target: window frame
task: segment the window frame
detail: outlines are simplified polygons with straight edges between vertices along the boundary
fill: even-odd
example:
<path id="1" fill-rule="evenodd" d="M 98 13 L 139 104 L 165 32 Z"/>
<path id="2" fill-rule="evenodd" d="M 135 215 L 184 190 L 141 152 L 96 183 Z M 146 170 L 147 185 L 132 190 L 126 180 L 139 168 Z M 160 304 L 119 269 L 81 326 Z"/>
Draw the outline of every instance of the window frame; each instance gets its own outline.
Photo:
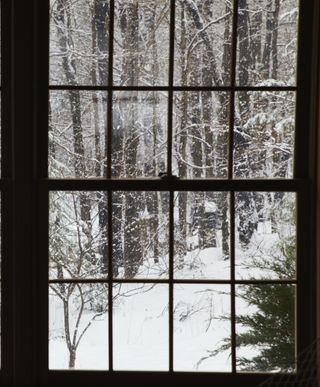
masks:
<path id="1" fill-rule="evenodd" d="M 298 259 L 297 276 L 298 287 L 297 300 L 297 322 L 300 327 L 297 343 L 298 353 L 309 345 L 316 337 L 315 292 L 315 167 L 316 110 L 317 106 L 315 80 L 317 76 L 318 33 L 316 27 L 319 20 L 319 8 L 316 0 L 301 1 L 300 10 L 298 69 L 297 84 L 296 137 L 295 160 L 309 162 L 295 162 L 295 178 L 287 180 L 184 180 L 164 179 L 83 180 L 47 179 L 48 121 L 49 0 L 2 0 L 2 58 L 11 58 L 2 62 L 2 128 L 2 177 L 0 185 L 2 193 L 2 292 L 2 317 L 2 355 L 2 368 L 0 380 L 4 385 L 14 383 L 18 385 L 36 384 L 54 386 L 58 383 L 75 383 L 99 386 L 108 383 L 148 383 L 152 384 L 197 382 L 206 385 L 214 383 L 221 386 L 231 386 L 240 385 L 255 386 L 270 376 L 270 374 L 195 373 L 191 372 L 152 372 L 58 371 L 48 370 L 48 191 L 53 190 L 99 190 L 114 191 L 118 190 L 211 191 L 292 191 L 298 193 L 298 255 L 306 259 Z M 169 98 L 173 91 L 170 86 Z M 173 81 L 172 68 L 170 77 Z"/>
<path id="2" fill-rule="evenodd" d="M 12 69 L 11 18 L 7 16 L 12 14 L 11 5 L 9 1 L 1 0 L 1 29 L 0 33 L 1 45 L 1 117 L 1 176 L 0 181 L 1 201 L 1 229 L 0 233 L 1 241 L 1 249 L 0 280 L 1 292 L 0 296 L 1 308 L 0 324 L 1 326 L 1 352 L 0 383 L 3 381 L 8 381 L 13 379 L 13 339 L 14 335 L 13 320 L 13 283 L 12 279 L 13 267 L 13 199 L 12 164 L 13 127 L 11 113 L 11 101 L 12 97 L 11 80 Z"/>

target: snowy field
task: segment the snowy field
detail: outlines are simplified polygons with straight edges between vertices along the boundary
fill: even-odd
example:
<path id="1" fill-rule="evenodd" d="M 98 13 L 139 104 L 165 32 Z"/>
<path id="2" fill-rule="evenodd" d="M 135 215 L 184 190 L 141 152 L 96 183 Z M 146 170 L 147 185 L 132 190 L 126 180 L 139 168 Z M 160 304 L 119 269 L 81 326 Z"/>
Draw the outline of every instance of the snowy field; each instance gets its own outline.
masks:
<path id="1" fill-rule="evenodd" d="M 147 370 L 168 371 L 169 357 L 168 284 L 149 285 L 125 284 L 127 285 L 116 285 L 114 289 L 118 296 L 114 303 L 113 327 L 114 365 L 114 370 Z M 174 291 L 174 348 L 175 370 L 180 371 L 230 371 L 231 363 L 229 353 L 223 353 L 197 364 L 199 360 L 217 347 L 222 339 L 230 335 L 230 319 L 221 320 L 220 316 L 230 316 L 229 286 L 213 285 L 176 285 Z M 76 369 L 108 369 L 108 324 L 107 313 L 95 320 L 83 337 L 77 350 Z M 68 352 L 64 336 L 62 303 L 53 295 L 50 299 L 50 369 L 63 369 L 68 367 Z M 85 312 L 80 330 L 84 328 L 89 320 L 93 317 L 92 313 Z"/>
<path id="2" fill-rule="evenodd" d="M 115 284 L 113 290 L 113 361 L 115 370 L 134 370 L 167 371 L 169 359 L 169 319 L 168 309 L 169 289 L 167 284 Z M 231 336 L 230 303 L 230 285 L 191 285 L 175 284 L 174 289 L 174 371 L 192 371 L 231 372 L 231 358 L 229 350 L 210 356 L 216 350 Z M 90 324 L 80 341 L 76 354 L 75 369 L 108 370 L 108 314 L 104 313 L 94 318 L 93 312 L 84 309 L 76 337 Z M 274 246 L 279 242 L 279 234 L 273 233 L 270 224 L 266 222 L 258 225 L 249 247 L 243 251 L 237 240 L 236 247 L 236 274 L 238 278 L 260 278 L 273 277 L 272 273 L 251 266 L 248 271 L 252 258 L 262 256 L 266 259 L 273 259 Z M 218 244 L 216 248 L 208 248 L 201 251 L 196 249 L 187 255 L 183 266 L 175 269 L 176 278 L 215 279 L 230 279 L 230 261 L 222 259 L 222 251 Z M 65 338 L 63 304 L 50 290 L 50 328 L 49 363 L 50 369 L 68 369 L 68 351 Z M 78 294 L 75 290 L 69 304 L 71 335 L 73 335 L 79 310 Z M 94 295 L 98 294 L 104 309 L 107 310 L 107 289 L 101 290 L 101 285 L 82 285 Z M 236 297 L 236 309 L 238 314 L 253 312 L 242 298 Z M 239 349 L 238 355 L 249 358 L 260 353 L 256 348 Z M 246 328 L 237 325 L 237 332 L 243 332 Z M 143 266 L 139 276 L 143 278 Z M 192 270 L 189 269 L 192 261 Z"/>

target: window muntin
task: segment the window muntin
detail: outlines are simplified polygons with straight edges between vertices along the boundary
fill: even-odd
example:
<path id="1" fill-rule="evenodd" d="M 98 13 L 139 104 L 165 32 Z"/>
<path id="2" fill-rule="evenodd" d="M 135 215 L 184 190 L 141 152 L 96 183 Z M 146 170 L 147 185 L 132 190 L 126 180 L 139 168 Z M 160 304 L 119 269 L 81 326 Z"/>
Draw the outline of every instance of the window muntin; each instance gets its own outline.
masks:
<path id="1" fill-rule="evenodd" d="M 230 275 L 223 274 L 221 278 L 203 278 L 212 286 L 220 286 L 219 280 L 225 281 L 225 285 L 230 287 L 230 328 L 229 336 L 231 343 L 231 368 L 225 368 L 231 371 L 242 371 L 241 366 L 237 365 L 236 349 L 237 306 L 236 297 L 241 281 L 246 281 L 248 285 L 254 285 L 256 280 L 267 288 L 275 278 L 265 278 L 268 274 L 263 273 L 260 278 L 252 280 L 250 272 L 244 280 L 236 277 L 236 263 L 237 259 L 236 244 L 237 239 L 236 234 L 239 210 L 236 204 L 241 185 L 237 186 L 237 182 L 231 183 L 231 177 L 237 177 L 243 179 L 262 178 L 266 179 L 265 191 L 268 196 L 277 196 L 277 183 L 267 179 L 275 178 L 288 179 L 288 184 L 282 186 L 282 192 L 291 191 L 292 186 L 293 168 L 295 120 L 295 97 L 296 89 L 294 85 L 295 71 L 295 60 L 290 71 L 286 72 L 287 68 L 282 61 L 280 65 L 273 61 L 273 65 L 265 71 L 269 75 L 263 75 L 263 80 L 257 79 L 256 68 L 246 81 L 245 69 L 247 58 L 242 59 L 236 69 L 236 58 L 241 58 L 245 44 L 242 39 L 243 35 L 242 16 L 251 12 L 243 11 L 242 7 L 243 1 L 234 1 L 233 7 L 238 5 L 238 12 L 234 12 L 234 7 L 222 16 L 226 38 L 222 76 L 212 70 L 208 78 L 208 70 L 206 66 L 202 66 L 194 59 L 198 65 L 194 72 L 185 71 L 180 74 L 172 69 L 178 68 L 179 59 L 173 56 L 174 30 L 179 38 L 175 41 L 177 47 L 177 40 L 184 38 L 178 27 L 181 14 L 188 11 L 190 14 L 200 7 L 200 3 L 185 1 L 171 1 L 169 10 L 169 2 L 164 2 L 162 11 L 167 11 L 167 21 L 171 16 L 169 47 L 168 68 L 169 82 L 163 86 L 161 81 L 155 82 L 163 77 L 155 76 L 154 67 L 149 75 L 151 80 L 145 85 L 140 84 L 142 78 L 136 74 L 141 53 L 137 47 L 128 54 L 132 56 L 132 74 L 126 71 L 129 62 L 125 58 L 121 76 L 126 79 L 119 86 L 114 72 L 109 72 L 114 66 L 118 54 L 115 42 L 117 28 L 112 17 L 105 26 L 107 31 L 104 39 L 108 41 L 108 47 L 114 47 L 114 53 L 108 51 L 109 61 L 102 61 L 96 59 L 100 67 L 94 71 L 105 80 L 108 73 L 108 82 L 103 83 L 106 87 L 91 87 L 97 83 L 84 83 L 83 89 L 92 88 L 96 92 L 108 91 L 108 101 L 101 109 L 104 115 L 103 130 L 104 139 L 109 136 L 104 151 L 103 163 L 108 162 L 98 169 L 104 173 L 95 176 L 124 178 L 129 177 L 141 178 L 156 177 L 158 171 L 168 172 L 169 179 L 160 180 L 159 185 L 162 189 L 170 190 L 169 211 L 169 278 L 163 281 L 169 285 L 168 299 L 169 321 L 169 370 L 177 371 L 179 367 L 175 368 L 174 340 L 173 303 L 178 284 L 187 288 L 201 285 L 201 278 L 193 278 L 192 286 L 189 282 L 190 278 L 189 274 L 178 279 L 174 274 L 175 263 L 173 258 L 175 249 L 174 238 L 177 233 L 177 229 L 183 229 L 187 222 L 182 222 L 182 227 L 176 227 L 175 220 L 176 213 L 174 209 L 175 195 L 179 197 L 179 186 L 191 195 L 195 192 L 199 192 L 198 182 L 195 180 L 188 185 L 184 185 L 183 181 L 178 181 L 173 189 L 170 170 L 181 179 L 204 178 L 203 191 L 218 195 L 224 190 L 218 189 L 214 180 L 210 182 L 204 179 L 220 178 L 228 179 L 225 186 L 225 195 L 229 198 L 225 202 L 230 204 L 229 209 L 222 209 L 223 220 L 229 217 L 228 221 L 230 229 L 224 228 L 225 238 L 225 255 L 229 255 L 229 265 Z M 119 174 L 110 173 L 116 169 L 116 164 L 113 159 L 115 147 L 113 140 L 115 132 L 117 93 L 125 95 L 144 94 L 159 94 L 163 97 L 168 99 L 168 111 L 163 109 L 162 118 L 168 114 L 168 122 L 163 120 L 163 131 L 167 136 L 167 146 L 162 146 L 161 154 L 167 153 L 166 164 L 156 161 L 151 174 L 145 173 L 145 167 L 136 168 L 135 162 L 139 160 L 139 152 L 133 147 L 134 154 L 130 156 L 132 141 L 129 141 L 129 147 L 122 145 L 129 154 L 129 173 Z M 202 110 L 198 116 L 200 122 L 191 122 L 190 127 L 195 126 L 200 131 L 208 127 L 213 127 L 216 131 L 211 138 L 200 135 L 196 141 L 186 143 L 184 134 L 175 135 L 179 132 L 176 123 L 184 128 L 189 125 L 179 117 L 178 108 L 188 110 Z M 298 14 L 292 3 L 287 6 L 292 8 L 292 14 L 283 17 L 293 17 L 285 34 L 287 39 L 294 40 L 297 34 L 297 20 L 293 16 Z M 113 273 L 113 277 L 108 276 L 109 291 L 108 298 L 112 300 L 113 287 L 117 282 L 114 272 L 114 262 L 111 258 L 114 251 L 109 246 L 109 273 Z M 81 88 L 72 87 L 73 83 L 82 84 L 72 79 L 72 83 L 62 82 L 58 88 L 53 81 L 50 86 L 50 90 L 61 89 L 70 94 L 80 92 Z M 128 16 L 138 11 L 142 13 L 141 19 L 145 19 L 144 10 L 147 3 L 134 1 L 124 5 L 128 6 Z M 193 146 L 199 143 L 209 150 L 203 155 L 204 163 L 194 164 L 194 156 L 198 153 L 189 149 Z M 116 191 L 115 184 L 111 179 L 109 187 L 108 196 L 104 204 L 109 210 L 113 208 L 113 198 Z M 259 14 L 266 23 L 271 13 L 275 15 L 277 10 L 267 11 L 269 4 L 262 4 L 262 9 L 252 13 Z M 110 13 L 119 12 L 120 8 L 118 3 L 102 1 L 100 5 L 105 13 L 110 5 Z M 249 145 L 246 140 L 248 133 L 243 134 L 245 120 L 250 121 L 246 128 L 255 130 L 256 137 Z M 280 278 L 280 287 L 292 286 L 297 281 L 289 275 Z M 244 192 L 249 196 L 253 196 L 257 193 L 259 185 L 253 181 Z M 108 211 L 108 235 L 114 238 L 112 227 L 113 222 L 112 211 Z M 87 178 L 92 176 L 80 173 L 75 172 L 69 176 L 60 175 L 51 177 Z M 145 190 L 146 181 L 137 181 L 134 188 L 135 192 Z M 130 285 L 132 279 L 134 284 L 142 283 L 134 277 L 127 279 L 125 275 L 123 283 Z M 128 19 L 132 24 L 129 29 L 133 35 L 137 33 L 134 24 L 138 21 Z M 278 110 L 281 117 L 280 122 L 272 119 L 272 114 Z M 290 50 L 290 56 L 295 58 L 297 45 L 293 44 Z M 203 21 L 193 19 L 194 27 L 204 26 Z M 207 43 L 207 34 L 200 29 L 199 35 Z M 136 125 L 136 114 L 129 114 L 129 120 Z M 85 160 L 87 156 L 76 151 L 76 158 Z M 257 105 L 261 110 L 254 117 L 250 117 Z M 263 31 L 257 34 L 267 39 L 268 31 Z M 113 327 L 112 322 L 109 326 L 109 336 L 113 337 Z M 276 81 L 263 83 L 264 79 L 270 80 L 276 73 Z M 214 107 L 216 99 L 220 100 L 220 110 Z M 184 23 L 192 25 L 192 21 L 182 19 L 181 27 Z M 184 102 L 177 108 L 173 103 L 180 100 Z M 263 117 L 267 118 L 265 133 L 261 128 L 264 127 Z M 164 32 L 163 44 L 168 45 L 167 36 Z M 213 27 L 209 32 L 213 36 L 218 36 Z M 224 4 L 215 2 L 221 12 Z M 176 80 L 179 75 L 183 79 L 179 85 Z M 221 142 L 213 148 L 214 139 Z M 261 152 L 251 148 L 255 143 Z M 230 247 L 226 241 L 228 232 L 230 239 Z M 109 366 L 113 364 L 112 355 L 109 359 Z M 236 57 L 236 42 L 238 42 L 238 56 Z M 275 169 L 275 164 L 280 161 L 281 166 Z M 68 180 L 68 187 L 72 186 L 72 180 Z M 210 372 L 221 371 L 213 367 Z M 115 343 L 109 344 L 111 348 L 116 348 Z M 63 278 L 62 283 L 68 283 L 68 279 Z M 287 192 L 285 197 L 296 194 Z M 181 157 L 181 150 L 185 153 L 186 157 Z M 203 89 L 192 89 L 195 85 Z M 80 284 L 81 280 L 76 279 L 75 283 Z M 165 144 L 165 140 L 161 139 L 160 144 Z M 291 100 L 283 105 L 285 99 Z M 145 146 L 148 141 L 144 135 Z M 142 5 L 141 9 L 137 7 L 138 3 Z M 153 146 L 159 141 L 152 141 Z M 83 191 L 86 185 L 83 180 Z M 269 139 L 277 139 L 274 143 Z M 266 11 L 267 17 L 262 13 Z M 174 52 L 177 56 L 178 49 Z M 253 87 L 250 82 L 255 82 Z M 50 284 L 55 284 L 53 279 Z M 201 58 L 201 62 L 207 58 Z M 266 371 L 260 369 L 254 371 Z M 284 144 L 283 148 L 278 146 Z M 238 28 L 236 33 L 236 24 Z M 163 167 L 162 171 L 159 165 Z M 226 7 L 230 6 L 229 2 Z"/>

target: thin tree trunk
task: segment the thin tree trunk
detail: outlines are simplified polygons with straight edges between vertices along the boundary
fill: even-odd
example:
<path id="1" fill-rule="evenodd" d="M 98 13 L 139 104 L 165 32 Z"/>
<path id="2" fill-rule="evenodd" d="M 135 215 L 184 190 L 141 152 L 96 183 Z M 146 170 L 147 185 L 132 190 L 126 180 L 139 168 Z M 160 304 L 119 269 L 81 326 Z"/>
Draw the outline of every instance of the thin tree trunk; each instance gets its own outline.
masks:
<path id="1" fill-rule="evenodd" d="M 76 350 L 73 348 L 72 348 L 69 353 L 69 365 L 68 363 L 69 369 L 73 369 L 75 368 L 76 356 Z"/>
<path id="2" fill-rule="evenodd" d="M 273 1 L 271 0 L 267 2 L 266 7 L 267 14 L 266 25 L 266 34 L 262 61 L 264 78 L 267 79 L 270 77 L 271 63 L 272 42 L 273 28 L 274 26 L 273 13 L 272 11 Z"/>
<path id="3" fill-rule="evenodd" d="M 280 4 L 280 0 L 275 0 L 275 8 L 273 14 L 273 18 L 272 49 L 272 77 L 273 79 L 277 79 L 278 65 L 278 36 L 279 20 Z"/>
<path id="4" fill-rule="evenodd" d="M 123 50 L 123 56 L 121 80 L 121 84 L 128 86 L 133 85 L 138 85 L 139 77 L 139 7 L 138 2 L 129 2 L 124 4 L 120 4 L 120 29 L 122 38 Z M 136 116 L 138 96 L 137 92 L 122 93 L 120 103 L 122 106 L 122 112 L 128 112 L 123 116 L 127 117 L 126 122 L 122 121 L 119 116 L 119 125 L 117 137 L 119 148 L 124 147 L 122 152 L 124 171 L 127 176 L 137 176 L 138 172 L 137 167 L 137 152 L 139 143 L 139 139 L 135 132 L 136 125 L 138 117 Z M 124 233 L 123 258 L 124 256 L 124 270 L 126 278 L 133 278 L 136 274 L 141 263 L 139 238 L 140 234 L 139 216 L 139 212 L 142 207 L 142 202 L 137 202 L 135 193 L 128 192 L 124 197 L 123 206 L 124 226 L 122 229 Z M 130 110 L 128 111 L 128 101 Z"/>
<path id="5" fill-rule="evenodd" d="M 92 24 L 93 46 L 93 53 L 99 52 L 98 66 L 92 69 L 92 81 L 93 85 L 107 85 L 108 77 L 108 64 L 107 60 L 109 33 L 109 22 L 108 24 L 109 8 L 108 3 L 95 0 L 93 12 Z M 102 176 L 106 177 L 107 168 L 106 164 L 108 144 L 107 131 L 107 114 L 106 103 L 102 104 L 103 110 L 103 117 L 99 118 L 98 106 L 94 103 L 95 131 L 96 167 L 96 177 Z M 108 194 L 105 192 L 97 192 L 99 218 L 100 238 L 100 253 L 102 257 L 102 266 L 101 270 L 102 274 L 108 274 L 108 231 L 107 227 L 108 217 L 107 211 L 108 205 Z M 103 124 L 104 130 L 104 156 L 102 162 L 101 140 L 100 129 Z M 117 275 L 117 265 L 113 264 L 114 274 Z M 101 59 L 101 54 L 104 54 L 105 59 Z"/>
<path id="6" fill-rule="evenodd" d="M 261 40 L 262 12 L 262 9 L 258 9 L 263 7 L 263 4 L 261 4 L 261 0 L 257 0 L 256 3 L 257 10 L 252 14 L 250 25 L 250 48 L 249 52 L 251 53 L 251 76 L 250 76 L 252 84 L 255 84 L 260 81 L 261 73 L 260 75 L 262 63 L 261 54 L 262 47 Z"/>
<path id="7" fill-rule="evenodd" d="M 188 102 L 188 92 L 182 92 L 180 106 L 181 121 L 180 124 L 180 131 L 181 135 L 176 137 L 178 146 L 178 164 L 179 176 L 186 178 L 187 176 L 186 156 L 187 144 L 187 136 L 185 130 L 187 126 Z M 176 240 L 177 244 L 176 254 L 178 255 L 178 264 L 180 268 L 183 263 L 187 248 L 187 194 L 179 191 L 178 196 L 179 231 L 178 239 Z M 183 3 L 181 6 L 181 34 L 180 49 L 181 51 L 182 85 L 187 85 L 187 72 L 185 71 L 186 67 L 186 53 L 187 33 L 185 21 L 185 7 Z"/>
<path id="8" fill-rule="evenodd" d="M 71 30 L 71 18 L 70 11 L 65 0 L 57 0 L 56 9 L 56 16 L 55 20 L 58 33 L 61 52 L 64 53 L 62 65 L 66 80 L 69 85 L 76 85 L 76 80 L 75 76 L 76 72 L 76 64 L 73 59 L 69 60 L 68 55 L 69 47 L 73 47 L 73 42 Z M 68 90 L 68 94 L 73 131 L 73 140 L 75 160 L 74 162 L 75 178 L 84 178 L 86 175 L 86 167 L 84 159 L 85 155 L 82 124 L 81 113 L 81 105 L 80 92 L 77 90 Z M 95 261 L 93 246 L 92 226 L 91 217 L 91 203 L 90 199 L 86 193 L 82 192 L 79 194 L 80 210 L 80 215 L 82 222 L 82 230 L 86 237 L 85 250 L 90 257 L 91 262 Z M 69 351 L 69 368 L 75 368 L 76 348 L 71 344 L 69 313 L 69 298 L 72 292 L 69 287 L 68 293 L 63 300 L 64 314 L 64 327 L 67 347 Z"/>

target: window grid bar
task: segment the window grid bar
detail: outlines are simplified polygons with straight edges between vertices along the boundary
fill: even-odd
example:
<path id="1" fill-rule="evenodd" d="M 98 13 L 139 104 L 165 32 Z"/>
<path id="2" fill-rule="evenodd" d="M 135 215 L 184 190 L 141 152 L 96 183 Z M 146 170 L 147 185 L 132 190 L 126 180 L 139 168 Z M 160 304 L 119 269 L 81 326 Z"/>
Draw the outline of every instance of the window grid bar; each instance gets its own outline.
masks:
<path id="1" fill-rule="evenodd" d="M 234 0 L 233 3 L 232 37 L 231 72 L 231 91 L 230 96 L 229 127 L 228 152 L 229 150 L 228 159 L 228 177 L 231 181 L 233 178 L 233 168 L 234 160 L 233 156 L 234 146 L 235 104 L 236 71 L 237 59 L 237 43 L 238 21 L 238 0 Z M 235 192 L 230 192 L 230 248 L 231 290 L 230 288 L 231 296 L 231 359 L 232 373 L 236 375 L 236 325 L 235 284 L 235 216 Z"/>
<path id="2" fill-rule="evenodd" d="M 112 289 L 113 285 L 112 279 L 113 275 L 112 276 L 113 270 L 113 254 L 112 243 L 113 239 L 112 224 L 112 191 L 108 191 L 108 226 L 107 224 L 108 230 L 108 278 L 106 282 L 108 285 L 108 340 L 109 362 L 109 371 L 113 371 L 113 312 L 112 314 L 113 308 L 113 293 Z M 101 283 L 101 281 L 97 281 L 97 283 Z"/>
<path id="3" fill-rule="evenodd" d="M 174 282 L 175 284 L 174 277 L 174 192 L 170 190 L 169 207 L 169 317 L 169 371 L 173 373 L 174 367 Z"/>
<path id="4" fill-rule="evenodd" d="M 172 156 L 173 134 L 173 96 L 174 74 L 174 56 L 175 22 L 175 0 L 170 0 L 170 31 L 169 54 L 169 70 L 168 81 L 169 85 L 168 90 L 168 131 L 167 164 L 167 173 L 170 177 L 172 174 Z"/>
<path id="5" fill-rule="evenodd" d="M 107 109 L 107 137 L 108 135 L 107 142 L 107 170 L 104 174 L 107 178 L 111 178 L 112 174 L 111 165 L 112 167 L 112 140 L 113 118 L 113 93 L 109 86 L 108 89 L 108 93 L 107 100 L 108 98 Z M 110 87 L 113 83 L 113 71 L 114 37 L 114 0 L 110 0 L 110 10 L 109 33 L 109 45 L 108 68 L 108 84 Z"/>
<path id="6" fill-rule="evenodd" d="M 112 191 L 108 189 L 108 214 L 107 212 L 108 224 L 107 226 L 108 230 L 108 349 L 109 371 L 113 372 L 113 289 L 112 277 L 113 269 L 113 259 L 112 242 L 113 238 L 112 225 Z M 112 143 L 113 121 L 113 91 L 109 89 L 108 91 L 107 120 L 107 163 L 105 176 L 110 179 L 112 176 Z M 110 9 L 109 32 L 109 45 L 108 68 L 108 84 L 110 87 L 113 83 L 113 67 L 114 45 L 114 15 L 115 7 L 114 0 L 110 0 Z"/>
<path id="7" fill-rule="evenodd" d="M 236 72 L 237 50 L 237 39 L 238 17 L 238 0 L 233 0 L 233 10 L 232 31 L 231 46 L 232 44 L 231 65 L 231 73 L 230 86 L 231 90 L 230 100 L 229 123 L 229 139 L 228 143 L 229 147 L 228 149 L 229 153 L 228 158 L 228 177 L 231 181 L 233 178 L 233 154 L 234 132 L 235 106 L 235 98 L 236 76 Z"/>
<path id="8" fill-rule="evenodd" d="M 292 284 L 294 285 L 298 283 L 298 281 L 294 279 L 252 279 L 245 280 L 243 279 L 226 280 L 204 279 L 172 279 L 174 280 L 166 279 L 146 279 L 140 278 L 134 279 L 116 278 L 112 278 L 112 283 L 135 283 L 158 284 L 169 284 L 171 281 L 175 284 L 208 284 L 229 285 L 233 284 L 238 285 L 263 284 L 269 285 L 274 284 Z M 79 278 L 70 279 L 49 279 L 49 284 L 74 283 L 88 283 L 92 284 L 97 283 L 107 283 L 111 281 L 106 278 L 96 279 L 98 278 L 87 278 L 83 279 Z"/>
<path id="9" fill-rule="evenodd" d="M 167 163 L 167 174 L 170 178 L 172 175 L 173 128 L 173 96 L 174 74 L 175 23 L 175 11 L 176 9 L 175 0 L 170 0 L 170 15 L 169 50 L 169 68 L 168 81 L 169 85 L 168 98 L 168 122 Z M 174 368 L 174 315 L 173 317 L 174 309 L 174 285 L 173 281 L 174 277 L 174 192 L 170 190 L 169 203 L 169 317 L 168 315 L 169 323 L 169 372 L 173 372 Z"/>
<path id="10" fill-rule="evenodd" d="M 61 190 L 65 191 L 72 190 L 86 190 L 90 191 L 95 190 L 130 191 L 169 191 L 170 189 L 174 191 L 201 191 L 224 192 L 258 191 L 265 192 L 271 191 L 286 192 L 294 192 L 306 190 L 309 186 L 309 182 L 299 179 L 287 180 L 208 180 L 184 180 L 156 179 L 144 180 L 140 179 L 132 180 L 108 179 L 68 180 L 50 180 L 41 180 L 44 189 L 51 190 Z M 168 181 L 170 186 L 168 190 Z"/>
<path id="11" fill-rule="evenodd" d="M 236 372 L 236 308 L 235 301 L 236 295 L 235 288 L 236 284 L 235 277 L 236 279 L 235 270 L 235 194 L 233 191 L 230 195 L 230 257 L 231 279 L 231 347 L 232 359 L 231 357 L 232 363 L 232 373 L 235 374 Z"/>
<path id="12" fill-rule="evenodd" d="M 63 91 L 68 90 L 93 91 L 168 91 L 166 92 L 175 91 L 224 91 L 226 92 L 234 90 L 237 91 L 297 91 L 297 86 L 241 86 L 237 85 L 231 86 L 177 86 L 172 84 L 171 86 L 116 86 L 111 84 L 110 86 L 79 85 L 49 85 L 49 90 L 59 90 Z"/>

